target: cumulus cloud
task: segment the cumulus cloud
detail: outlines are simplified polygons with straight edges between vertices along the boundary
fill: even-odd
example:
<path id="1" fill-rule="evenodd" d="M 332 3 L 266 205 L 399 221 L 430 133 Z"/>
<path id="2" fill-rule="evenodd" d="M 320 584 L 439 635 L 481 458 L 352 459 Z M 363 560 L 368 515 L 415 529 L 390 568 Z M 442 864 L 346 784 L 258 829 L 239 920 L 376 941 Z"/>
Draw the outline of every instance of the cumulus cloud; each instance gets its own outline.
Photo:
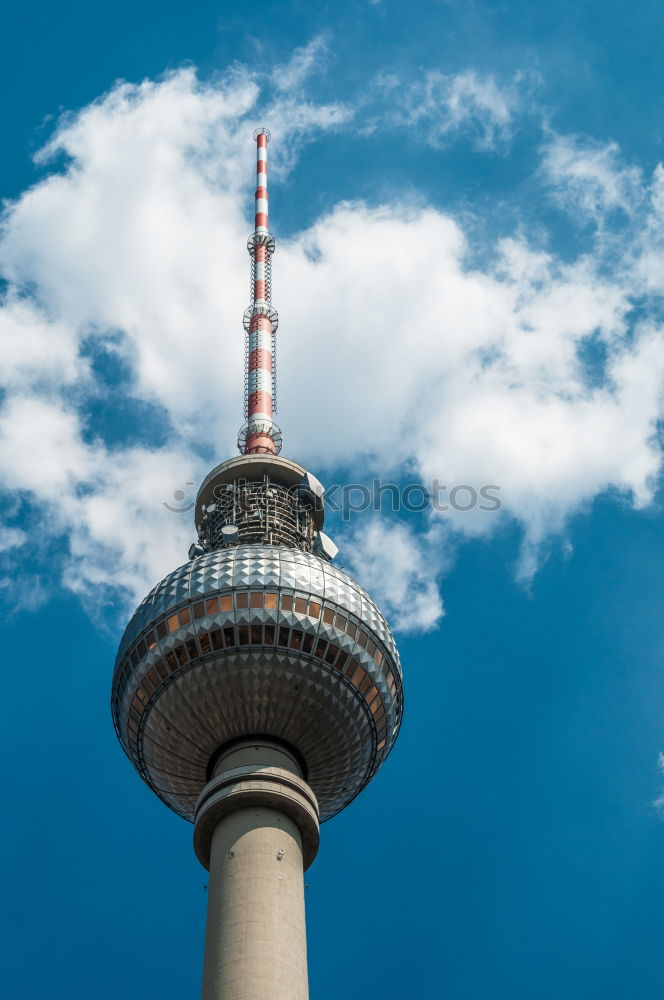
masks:
<path id="1" fill-rule="evenodd" d="M 661 328 L 645 323 L 628 329 L 629 289 L 599 274 L 587 257 L 568 266 L 516 239 L 501 241 L 493 266 L 481 271 L 468 265 L 465 237 L 457 224 L 434 210 L 411 211 L 399 206 L 371 210 L 361 205 L 342 206 L 289 247 L 280 269 L 280 294 L 292 303 L 294 326 L 305 328 L 309 300 L 298 300 L 294 290 L 303 279 L 322 315 L 339 315 L 339 302 L 344 301 L 343 320 L 335 326 L 335 352 L 328 353 L 325 338 L 311 347 L 313 362 L 327 373 L 322 383 L 303 382 L 284 396 L 298 451 L 307 452 L 313 445 L 305 414 L 321 410 L 335 431 L 326 436 L 325 451 L 338 463 L 349 455 L 374 455 L 376 472 L 409 464 L 425 484 L 498 484 L 501 488 L 502 511 L 445 512 L 448 530 L 465 535 L 490 534 L 507 514 L 520 520 L 525 530 L 519 572 L 526 580 L 534 573 L 546 538 L 563 530 L 568 517 L 608 487 L 616 488 L 638 506 L 650 501 L 660 466 L 660 452 L 653 435 L 661 407 L 664 354 Z M 297 369 L 296 345 L 284 344 L 284 380 L 288 385 Z M 352 358 L 352 392 L 339 397 L 338 386 L 348 383 L 348 358 Z M 368 239 L 372 247 L 373 268 L 363 267 L 363 247 Z M 372 323 L 366 323 L 366 302 L 373 302 Z M 389 350 L 380 350 L 385 329 L 389 329 Z"/>
<path id="2" fill-rule="evenodd" d="M 85 376 L 87 364 L 79 355 L 77 337 L 69 325 L 61 321 L 52 321 L 32 302 L 20 298 L 11 290 L 5 297 L 0 313 L 0 384 L 7 390 L 25 390 L 38 385 L 43 393 L 70 384 Z"/>
<path id="3" fill-rule="evenodd" d="M 429 631 L 437 625 L 444 612 L 437 579 L 446 566 L 446 545 L 442 533 L 435 529 L 426 534 L 416 533 L 403 523 L 376 518 L 363 527 L 359 527 L 346 538 L 350 564 L 357 577 L 372 593 L 391 620 L 394 627 L 404 631 Z"/>
<path id="4" fill-rule="evenodd" d="M 591 195 L 577 194 L 590 213 L 640 200 L 641 223 L 610 270 L 592 247 L 570 262 L 531 244 L 523 234 L 498 241 L 479 267 L 460 221 L 426 204 L 345 202 L 280 244 L 274 262 L 274 295 L 280 314 L 280 415 L 289 453 L 318 471 L 373 472 L 446 484 L 499 485 L 501 511 L 433 511 L 417 524 L 366 516 L 354 526 L 341 556 L 357 567 L 368 589 L 380 595 L 400 628 L 431 628 L 443 612 L 437 584 L 455 545 L 465 537 L 488 537 L 509 518 L 524 528 L 519 574 L 531 579 L 552 537 L 565 532 L 569 517 L 606 490 L 615 490 L 637 508 L 650 502 L 660 473 L 661 454 L 656 438 L 664 380 L 664 336 L 657 312 L 646 300 L 661 288 L 663 186 L 661 170 L 649 184 L 636 171 L 609 183 L 607 171 L 625 171 L 615 157 L 598 156 Z M 0 470 L 4 499 L 30 509 L 45 534 L 66 542 L 58 563 L 64 583 L 90 602 L 121 594 L 132 601 L 183 558 L 194 531 L 189 519 L 164 507 L 176 488 L 200 479 L 212 458 L 232 454 L 241 413 L 242 315 L 249 289 L 245 242 L 249 226 L 254 126 L 267 123 L 273 132 L 272 162 L 282 182 L 315 130 L 338 129 L 352 118 L 352 108 L 281 94 L 267 107 L 255 77 L 239 71 L 219 83 L 203 85 L 186 69 L 157 82 L 119 85 L 99 101 L 62 121 L 39 160 L 56 168 L 5 209 L 0 244 L 0 267 L 8 285 L 0 309 Z M 472 116 L 484 143 L 510 129 L 511 101 L 486 79 L 472 74 L 462 83 L 431 79 L 432 108 L 444 106 L 441 137 Z M 160 415 L 160 440 L 145 440 L 137 417 L 120 441 L 110 439 L 94 413 L 100 390 L 95 358 L 100 351 L 116 357 L 126 376 L 112 386 L 117 414 L 141 401 Z M 561 150 L 545 153 L 545 169 L 561 191 L 584 175 Z M 19 543 L 4 546 L 6 558 L 21 556 Z M 13 512 L 7 529 L 28 530 Z M 637 320 L 633 311 L 635 293 L 642 297 Z"/>
<path id="5" fill-rule="evenodd" d="M 119 589 L 134 602 L 166 569 L 184 560 L 193 527 L 163 507 L 175 488 L 205 471 L 199 455 L 233 453 L 241 404 L 242 334 L 239 322 L 248 294 L 246 194 L 254 156 L 250 137 L 258 90 L 251 76 L 238 72 L 219 86 L 200 86 L 191 70 L 183 70 L 158 83 L 122 84 L 79 114 L 65 118 L 37 159 L 45 165 L 64 155 L 67 169 L 52 173 L 5 209 L 0 244 L 0 267 L 8 285 L 0 310 L 0 372 L 4 388 L 0 417 L 0 468 L 5 496 L 27 498 L 42 510 L 41 533 L 69 539 L 63 570 L 65 584 L 97 603 L 104 587 Z M 117 389 L 114 405 L 119 415 L 131 399 L 151 402 L 162 410 L 170 441 L 166 447 L 110 447 L 90 424 L 83 405 L 98 393 L 90 366 L 90 347 L 115 353 L 132 375 L 127 385 Z M 281 148 L 275 160 L 283 176 L 294 162 L 297 134 L 336 125 L 341 114 L 335 106 L 280 103 L 276 118 Z"/>
<path id="6" fill-rule="evenodd" d="M 62 567 L 64 584 L 99 607 L 109 598 L 109 591 L 122 602 L 136 603 L 141 593 L 159 577 L 165 558 L 175 567 L 184 560 L 192 529 L 165 507 L 161 498 L 167 499 L 184 472 L 194 464 L 191 454 L 169 449 L 124 448 L 114 453 L 99 442 L 85 444 L 80 417 L 63 400 L 51 401 L 25 394 L 10 394 L 0 412 L 0 466 L 4 481 L 16 494 L 29 496 L 40 512 L 34 530 L 38 544 L 43 545 L 43 536 L 67 539 L 67 554 Z M 0 535 L 0 549 L 14 549 L 26 543 L 26 533 L 15 528 L 5 528 Z"/>

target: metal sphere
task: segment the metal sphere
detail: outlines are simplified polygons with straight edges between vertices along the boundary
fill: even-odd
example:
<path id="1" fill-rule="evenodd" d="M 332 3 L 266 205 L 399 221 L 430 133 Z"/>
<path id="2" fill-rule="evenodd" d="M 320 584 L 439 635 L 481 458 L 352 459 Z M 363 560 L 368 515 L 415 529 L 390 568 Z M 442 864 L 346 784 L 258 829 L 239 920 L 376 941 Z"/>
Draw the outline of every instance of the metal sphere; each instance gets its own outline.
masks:
<path id="1" fill-rule="evenodd" d="M 216 753 L 235 738 L 261 736 L 284 741 L 300 755 L 324 820 L 342 809 L 369 782 L 391 749 L 399 729 L 402 712 L 401 668 L 394 640 L 378 607 L 349 574 L 316 555 L 286 546 L 251 544 L 218 549 L 195 558 L 169 575 L 150 592 L 131 619 L 120 646 L 113 679 L 112 708 L 117 734 L 139 774 L 170 807 L 191 821 L 197 799 L 210 776 Z"/>

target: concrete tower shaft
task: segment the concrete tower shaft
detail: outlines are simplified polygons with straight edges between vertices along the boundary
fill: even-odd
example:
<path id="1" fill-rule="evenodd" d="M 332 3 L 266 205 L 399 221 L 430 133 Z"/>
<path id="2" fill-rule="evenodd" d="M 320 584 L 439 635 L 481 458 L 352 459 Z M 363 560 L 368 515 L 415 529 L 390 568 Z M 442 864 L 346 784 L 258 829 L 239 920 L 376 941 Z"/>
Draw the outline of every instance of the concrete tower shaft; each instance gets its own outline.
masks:
<path id="1" fill-rule="evenodd" d="M 219 757 L 211 780 L 197 806 L 194 842 L 199 861 L 210 871 L 202 1000 L 253 1000 L 268 997 L 272 1000 L 306 1000 L 308 994 L 303 870 L 312 862 L 318 847 L 319 835 L 317 803 L 303 777 L 298 760 L 286 748 L 267 741 L 257 742 L 240 741 Z"/>

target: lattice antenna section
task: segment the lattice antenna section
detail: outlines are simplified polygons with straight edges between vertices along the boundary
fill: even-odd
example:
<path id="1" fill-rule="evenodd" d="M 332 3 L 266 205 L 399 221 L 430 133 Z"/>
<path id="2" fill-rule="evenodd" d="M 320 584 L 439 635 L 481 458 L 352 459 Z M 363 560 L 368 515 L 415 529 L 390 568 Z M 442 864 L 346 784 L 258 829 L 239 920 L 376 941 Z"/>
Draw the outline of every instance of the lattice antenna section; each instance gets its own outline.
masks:
<path id="1" fill-rule="evenodd" d="M 308 552 L 313 552 L 316 535 L 313 509 L 306 494 L 283 485 L 265 474 L 262 479 L 238 481 L 225 486 L 216 492 L 215 501 L 204 509 L 199 528 L 199 540 L 209 550 L 227 545 L 252 544 L 287 545 Z"/>
<path id="2" fill-rule="evenodd" d="M 257 185 L 255 195 L 255 228 L 248 240 L 247 245 L 251 261 L 251 304 L 244 313 L 243 322 L 245 333 L 244 413 L 246 422 L 238 435 L 238 447 L 242 454 L 278 454 L 281 448 L 281 433 L 273 418 L 276 407 L 276 334 L 278 326 L 278 315 L 271 302 L 272 288 L 272 271 L 271 260 L 275 247 L 275 242 L 268 229 L 267 148 L 270 135 L 268 129 L 260 128 L 254 133 L 257 149 Z"/>

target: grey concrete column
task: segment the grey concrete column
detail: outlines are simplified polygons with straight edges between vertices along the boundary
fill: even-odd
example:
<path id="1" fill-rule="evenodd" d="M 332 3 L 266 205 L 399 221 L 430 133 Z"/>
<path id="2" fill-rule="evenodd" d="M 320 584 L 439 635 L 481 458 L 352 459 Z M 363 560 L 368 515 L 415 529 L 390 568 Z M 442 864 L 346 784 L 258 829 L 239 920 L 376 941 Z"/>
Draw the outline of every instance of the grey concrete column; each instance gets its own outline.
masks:
<path id="1" fill-rule="evenodd" d="M 245 741 L 221 756 L 215 767 L 213 777 L 200 796 L 195 817 L 194 844 L 198 859 L 209 869 L 208 900 L 202 1000 L 308 1000 L 306 940 L 303 872 L 314 859 L 318 845 L 318 806 L 312 791 L 303 779 L 296 759 L 288 751 L 266 741 Z"/>

